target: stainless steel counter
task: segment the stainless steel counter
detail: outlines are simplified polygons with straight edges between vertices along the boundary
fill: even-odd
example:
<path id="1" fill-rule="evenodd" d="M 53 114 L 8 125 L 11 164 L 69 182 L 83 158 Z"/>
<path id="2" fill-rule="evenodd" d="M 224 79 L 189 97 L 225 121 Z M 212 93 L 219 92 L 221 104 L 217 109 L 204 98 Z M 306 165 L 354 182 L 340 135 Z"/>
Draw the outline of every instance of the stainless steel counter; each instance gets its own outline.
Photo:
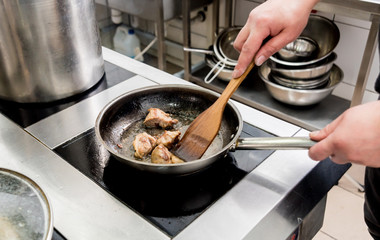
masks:
<path id="1" fill-rule="evenodd" d="M 54 227 L 68 239 L 171 239 L 152 225 L 142 217 L 112 196 L 53 152 L 54 147 L 71 139 L 94 126 L 96 115 L 107 102 L 121 94 L 141 87 L 159 84 L 192 84 L 188 82 L 107 49 L 103 47 L 103 55 L 105 60 L 137 74 L 137 75 L 81 102 L 23 129 L 2 115 L 0 115 L 0 151 L 2 155 L 0 167 L 7 168 L 23 173 L 36 181 L 46 193 L 51 201 L 54 215 Z M 212 205 L 185 229 L 172 239 L 282 239 L 291 235 L 319 203 L 324 202 L 327 193 L 349 166 L 345 165 L 337 165 L 328 160 L 319 163 L 309 159 L 306 150 L 278 150 L 271 155 L 221 198 Z M 308 136 L 308 131 L 255 109 L 234 101 L 242 115 L 244 121 L 278 136 Z"/>

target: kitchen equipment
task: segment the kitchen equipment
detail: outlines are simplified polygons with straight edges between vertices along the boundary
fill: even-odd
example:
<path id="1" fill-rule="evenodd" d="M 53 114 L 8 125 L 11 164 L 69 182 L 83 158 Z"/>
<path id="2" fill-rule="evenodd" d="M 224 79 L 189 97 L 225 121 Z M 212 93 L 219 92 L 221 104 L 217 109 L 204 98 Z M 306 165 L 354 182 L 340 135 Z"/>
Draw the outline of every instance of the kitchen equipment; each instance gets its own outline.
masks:
<path id="1" fill-rule="evenodd" d="M 107 104 L 101 111 L 96 119 L 95 128 L 95 134 L 101 145 L 119 161 L 131 167 L 144 171 L 162 174 L 187 174 L 196 172 L 209 166 L 220 158 L 224 157 L 229 150 L 244 148 L 244 144 L 238 144 L 238 148 L 236 148 L 236 143 L 242 131 L 242 119 L 238 110 L 231 102 L 227 103 L 223 116 L 221 126 L 218 134 L 214 141 L 204 155 L 200 160 L 177 164 L 154 164 L 133 158 L 134 150 L 131 143 L 136 134 L 128 135 L 128 129 L 141 122 L 145 119 L 148 109 L 152 107 L 157 107 L 168 113 L 178 116 L 192 116 L 186 120 L 190 123 L 184 125 L 181 131 L 186 131 L 186 127 L 191 123 L 192 119 L 210 106 L 218 99 L 219 95 L 212 91 L 193 86 L 179 85 L 162 85 L 139 89 L 135 91 L 123 94 Z M 300 139 L 297 145 L 291 148 L 298 148 L 309 147 L 314 143 L 308 139 Z M 122 149 L 116 145 L 124 141 L 129 144 L 124 144 Z M 282 141 L 279 137 L 275 139 Z"/>
<path id="2" fill-rule="evenodd" d="M 8 169 L 0 168 L 0 239 L 23 239 L 46 240 L 51 239 L 53 231 L 53 219 L 52 210 L 46 195 L 38 185 L 34 181 L 22 174 Z"/>
<path id="3" fill-rule="evenodd" d="M 211 71 L 206 75 L 205 80 L 206 83 L 210 83 L 216 76 L 220 79 L 225 81 L 229 81 L 232 77 L 232 72 L 234 71 L 234 67 L 224 64 L 217 60 L 215 56 L 214 55 L 206 54 L 205 57 L 205 61 L 207 65 L 211 68 Z M 212 72 L 213 74 L 214 72 L 214 76 L 210 78 Z"/>
<path id="4" fill-rule="evenodd" d="M 343 79 L 343 72 L 338 66 L 334 64 L 331 70 L 330 75 L 330 79 L 326 85 L 322 87 L 317 89 L 313 89 L 303 90 L 290 88 L 282 86 L 274 82 L 270 78 L 270 74 L 271 70 L 265 62 L 259 69 L 258 73 L 260 77 L 264 82 L 270 94 L 277 100 L 291 105 L 304 106 L 315 104 L 321 101 L 328 96 Z"/>
<path id="5" fill-rule="evenodd" d="M 102 77 L 104 73 L 104 66 L 98 28 L 95 16 L 95 7 L 93 1 L 82 1 L 78 0 L 70 1 L 38 0 L 33 1 L 5 0 L 0 6 L 0 85 L 0 97 L 7 100 L 23 103 L 36 102 L 49 102 L 68 97 L 86 90 L 95 85 Z"/>
<path id="6" fill-rule="evenodd" d="M 233 44 L 237 36 L 241 29 L 241 27 L 230 27 L 232 28 L 227 28 L 222 31 L 219 35 L 219 36 L 214 43 L 214 50 L 219 60 L 223 59 L 227 59 L 230 62 L 235 66 L 239 57 L 240 53 L 234 48 Z"/>
<path id="7" fill-rule="evenodd" d="M 293 79 L 274 74 L 276 73 L 271 72 L 270 76 L 268 77 L 273 79 L 275 83 L 277 83 L 283 86 L 298 89 L 314 89 L 324 85 L 328 81 L 330 76 L 330 72 L 327 73 L 319 77 L 311 79 L 307 79 L 303 80 L 299 79 Z"/>
<path id="8" fill-rule="evenodd" d="M 315 78 L 325 74 L 330 71 L 334 63 L 337 58 L 337 54 L 333 51 L 329 56 L 320 62 L 311 65 L 305 66 L 286 66 L 279 64 L 275 62 L 270 59 L 267 62 L 268 66 L 271 70 L 271 72 L 275 73 L 284 77 L 295 79 L 299 79 L 303 80 Z"/>
<path id="9" fill-rule="evenodd" d="M 318 50 L 318 46 L 316 42 L 312 39 L 305 37 L 301 36 L 278 51 L 278 55 L 282 60 L 289 61 L 296 61 L 311 60 L 311 59 L 315 53 L 316 54 Z"/>
<path id="10" fill-rule="evenodd" d="M 196 117 L 176 146 L 173 151 L 175 155 L 184 160 L 189 161 L 200 159 L 214 139 L 219 131 L 225 107 L 229 99 L 249 73 L 254 66 L 253 60 L 248 66 L 244 73 L 240 77 L 231 79 L 221 95 L 210 107 Z"/>
<path id="11" fill-rule="evenodd" d="M 233 43 L 237 35 L 241 29 L 241 27 L 232 27 L 224 29 L 221 33 L 219 33 L 212 46 L 207 49 L 192 48 L 184 47 L 184 51 L 191 52 L 201 53 L 215 55 L 216 59 L 221 62 L 225 62 L 227 66 L 236 66 L 239 55 L 238 51 L 233 48 Z"/>
<path id="12" fill-rule="evenodd" d="M 277 63 L 287 66 L 304 66 L 312 64 L 318 62 L 327 57 L 331 54 L 337 45 L 339 41 L 340 37 L 340 33 L 338 28 L 334 22 L 324 17 L 316 15 L 310 15 L 308 22 L 305 28 L 301 34 L 300 33 L 300 38 L 306 38 L 311 39 L 317 43 L 318 50 L 316 56 L 310 60 L 304 61 L 289 61 L 283 60 L 279 57 L 277 53 L 271 56 L 270 59 Z"/>

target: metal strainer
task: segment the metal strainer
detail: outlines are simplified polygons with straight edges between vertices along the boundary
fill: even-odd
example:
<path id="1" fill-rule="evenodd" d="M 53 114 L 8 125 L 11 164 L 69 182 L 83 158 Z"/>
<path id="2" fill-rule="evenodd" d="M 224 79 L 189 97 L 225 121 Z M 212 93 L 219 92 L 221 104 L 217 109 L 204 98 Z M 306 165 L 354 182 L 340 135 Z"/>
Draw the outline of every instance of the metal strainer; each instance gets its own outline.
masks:
<path id="1" fill-rule="evenodd" d="M 222 31 L 217 39 L 214 43 L 214 48 L 215 54 L 219 60 L 223 60 L 227 62 L 230 65 L 236 66 L 240 53 L 233 47 L 233 44 L 237 36 L 241 29 L 241 27 L 234 27 L 230 28 L 227 28 Z"/>

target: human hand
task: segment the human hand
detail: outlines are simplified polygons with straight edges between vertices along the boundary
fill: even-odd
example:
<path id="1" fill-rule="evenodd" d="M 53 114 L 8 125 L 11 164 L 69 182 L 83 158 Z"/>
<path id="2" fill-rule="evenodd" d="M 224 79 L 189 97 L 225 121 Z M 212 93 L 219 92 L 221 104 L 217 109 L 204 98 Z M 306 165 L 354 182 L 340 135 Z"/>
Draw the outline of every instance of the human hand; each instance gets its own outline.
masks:
<path id="1" fill-rule="evenodd" d="M 347 163 L 349 162 L 377 168 L 380 167 L 380 101 L 376 101 L 351 108 L 346 111 L 322 130 L 310 133 L 311 140 L 320 141 L 308 150 L 310 158 L 319 161 L 324 159 L 330 156 L 331 160 L 336 163 L 341 164 Z"/>
<path id="2" fill-rule="evenodd" d="M 239 59 L 232 75 L 233 79 L 242 75 L 255 55 L 255 64 L 259 66 L 272 55 L 278 51 L 287 44 L 295 40 L 300 34 L 306 26 L 311 10 L 318 0 L 268 0 L 252 10 L 250 13 L 246 23 L 239 33 L 234 42 L 234 46 L 240 53 Z M 265 43 L 262 47 L 263 41 L 268 37 L 272 37 Z"/>

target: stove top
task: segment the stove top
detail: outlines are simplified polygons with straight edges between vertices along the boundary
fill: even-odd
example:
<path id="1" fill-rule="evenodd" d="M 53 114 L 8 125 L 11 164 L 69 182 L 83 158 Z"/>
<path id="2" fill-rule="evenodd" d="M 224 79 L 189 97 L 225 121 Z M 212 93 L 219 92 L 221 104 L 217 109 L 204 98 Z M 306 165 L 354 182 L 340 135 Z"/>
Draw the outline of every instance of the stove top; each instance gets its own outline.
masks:
<path id="1" fill-rule="evenodd" d="M 123 164 L 110 155 L 96 138 L 94 127 L 67 142 L 53 149 L 58 155 L 111 194 L 171 237 L 175 236 L 185 228 L 204 211 L 242 179 L 245 175 L 256 167 L 274 151 L 271 150 L 240 150 L 229 154 L 206 169 L 190 175 L 180 176 L 170 176 L 141 172 Z M 105 61 L 105 74 L 99 82 L 90 89 L 80 94 L 61 100 L 50 103 L 28 104 L 22 104 L 1 100 L 0 105 L 0 111 L 16 123 L 25 128 L 45 118 L 80 102 L 135 75 L 135 74 Z M 272 135 L 248 124 L 244 123 L 243 131 L 241 137 L 263 137 Z"/>
<path id="2" fill-rule="evenodd" d="M 133 209 L 146 219 L 172 237 L 176 236 L 180 232 L 202 213 L 208 207 L 227 192 L 247 174 L 257 166 L 273 152 L 272 150 L 240 150 L 229 154 L 224 158 L 220 159 L 210 167 L 194 174 L 179 176 L 172 176 L 143 172 L 127 166 L 111 156 L 96 138 L 94 128 L 54 149 L 55 152 L 77 169 L 128 206 Z M 245 123 L 243 129 L 242 137 L 264 137 L 272 135 Z"/>

